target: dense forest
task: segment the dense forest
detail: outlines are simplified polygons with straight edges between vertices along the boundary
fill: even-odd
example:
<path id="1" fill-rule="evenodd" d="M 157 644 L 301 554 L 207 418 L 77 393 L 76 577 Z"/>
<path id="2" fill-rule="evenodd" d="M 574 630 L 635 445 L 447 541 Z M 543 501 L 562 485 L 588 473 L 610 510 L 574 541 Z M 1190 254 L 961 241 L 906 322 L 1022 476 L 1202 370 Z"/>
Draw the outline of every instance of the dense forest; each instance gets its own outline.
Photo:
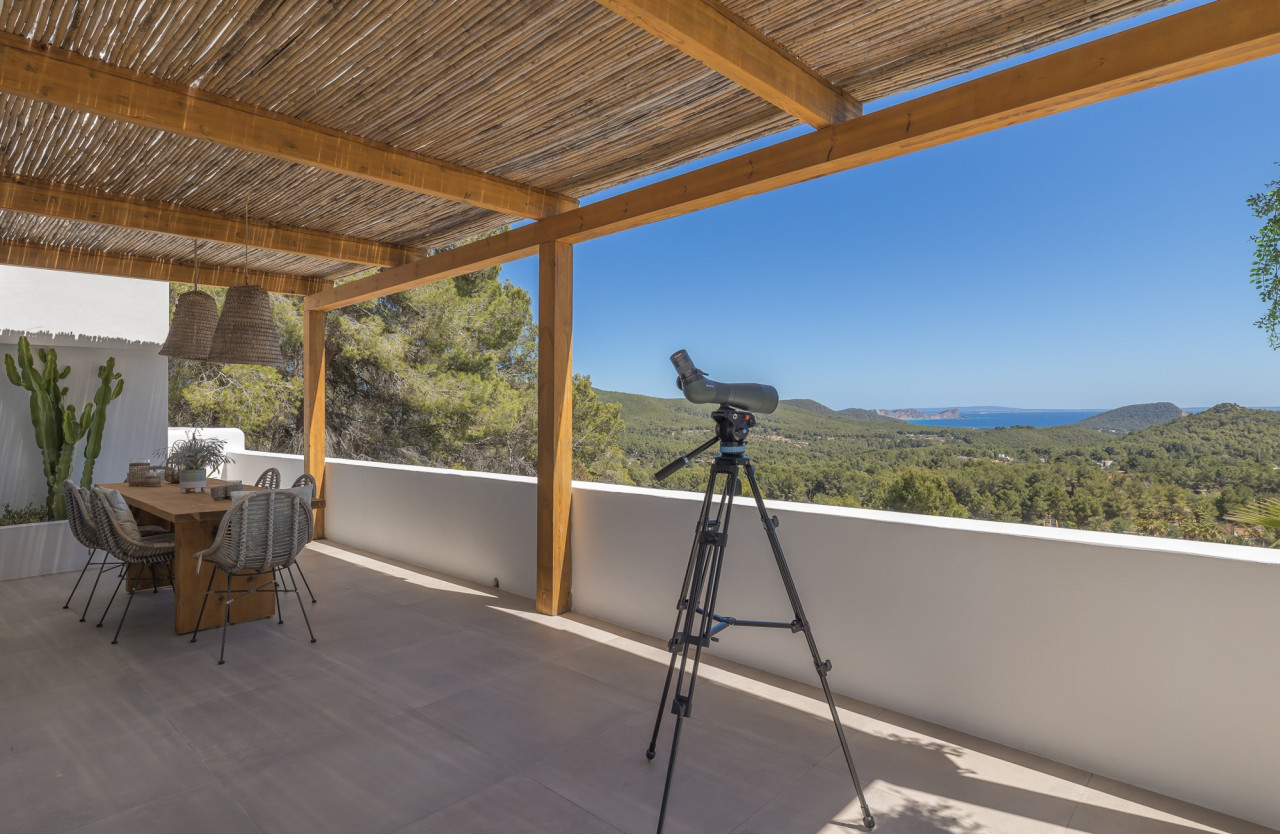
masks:
<path id="1" fill-rule="evenodd" d="M 327 398 L 327 448 L 331 457 L 530 475 L 536 471 L 537 341 L 529 294 L 503 279 L 497 267 L 336 310 L 326 316 Z M 302 444 L 302 326 L 300 298 L 272 295 L 273 314 L 281 333 L 284 368 L 169 360 L 169 424 L 175 426 L 233 426 L 245 431 L 248 448 L 298 454 Z M 586 376 L 574 377 L 574 478 L 626 482 L 627 477 L 615 439 L 622 432 L 618 406 L 599 402 Z M 171 299 L 187 287 L 171 284 Z M 224 290 L 205 288 L 219 298 Z"/>
<path id="2" fill-rule="evenodd" d="M 1238 543 L 1271 544 L 1273 532 L 1223 521 L 1223 516 L 1258 498 L 1280 495 L 1280 413 L 1224 404 L 1119 436 L 1080 425 L 1039 428 L 1024 427 L 977 429 L 920 426 L 889 419 L 849 418 L 810 401 L 788 401 L 761 418 L 749 441 L 749 451 L 759 468 L 761 487 L 768 498 L 1075 528 Z M 706 466 L 692 466 L 659 484 L 652 472 L 711 435 L 710 409 L 685 402 L 601 391 L 601 401 L 620 404 L 625 427 L 621 440 L 631 480 L 641 485 L 701 491 L 706 483 Z M 1169 418 L 1168 408 L 1148 412 Z"/>

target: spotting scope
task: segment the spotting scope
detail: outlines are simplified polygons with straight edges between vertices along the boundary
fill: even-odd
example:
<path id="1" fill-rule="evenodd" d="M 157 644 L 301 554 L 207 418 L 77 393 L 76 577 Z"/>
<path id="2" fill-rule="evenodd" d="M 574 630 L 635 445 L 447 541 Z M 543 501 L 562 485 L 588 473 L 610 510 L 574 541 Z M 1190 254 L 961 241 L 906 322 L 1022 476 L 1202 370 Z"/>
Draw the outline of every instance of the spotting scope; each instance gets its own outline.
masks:
<path id="1" fill-rule="evenodd" d="M 688 401 L 697 404 L 715 404 L 729 406 L 746 411 L 764 414 L 772 413 L 778 405 L 778 393 L 773 386 L 756 383 L 724 383 L 709 379 L 705 373 L 696 367 L 685 350 L 682 349 L 671 355 L 670 359 L 678 374 L 677 385 Z"/>

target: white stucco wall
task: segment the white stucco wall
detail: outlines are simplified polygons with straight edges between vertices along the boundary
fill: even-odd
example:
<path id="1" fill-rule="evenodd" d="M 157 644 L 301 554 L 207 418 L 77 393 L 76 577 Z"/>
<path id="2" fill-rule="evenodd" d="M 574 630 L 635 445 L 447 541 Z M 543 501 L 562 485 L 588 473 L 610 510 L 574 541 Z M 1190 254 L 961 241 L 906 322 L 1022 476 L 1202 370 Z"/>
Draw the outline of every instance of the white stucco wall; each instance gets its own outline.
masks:
<path id="1" fill-rule="evenodd" d="M 780 522 L 779 533 L 820 649 L 833 664 L 831 683 L 838 692 L 1278 829 L 1280 808 L 1274 787 L 1280 768 L 1280 724 L 1273 715 L 1280 698 L 1280 669 L 1274 645 L 1280 630 L 1280 556 L 1261 549 L 769 501 Z M 430 569 L 534 596 L 536 482 L 532 479 L 331 459 L 326 466 L 327 530 L 330 539 Z M 701 495 L 575 482 L 571 536 L 574 610 L 665 639 L 670 636 Z M 790 620 L 787 599 L 754 506 L 743 501 L 735 510 L 718 612 L 744 618 Z M 817 682 L 802 636 L 780 631 L 730 628 L 713 648 L 713 653 L 808 683 Z M 301 467 L 298 457 L 247 453 L 239 477 L 250 481 L 266 466 Z"/>
<path id="2" fill-rule="evenodd" d="M 73 369 L 63 385 L 68 388 L 67 401 L 80 408 L 90 401 L 98 383 L 97 370 L 108 357 L 116 357 L 116 369 L 124 376 L 124 393 L 109 406 L 103 448 L 95 468 L 96 481 L 123 481 L 129 461 L 165 447 L 167 420 L 167 360 L 156 353 L 167 332 L 168 299 L 166 283 L 0 266 L 0 352 L 15 354 L 18 337 L 26 334 L 34 347 L 55 347 L 60 365 Z M 35 447 L 28 392 L 0 377 L 0 504 L 24 505 L 45 500 L 45 490 L 39 450 Z M 72 477 L 78 480 L 83 466 L 83 440 L 77 451 Z"/>

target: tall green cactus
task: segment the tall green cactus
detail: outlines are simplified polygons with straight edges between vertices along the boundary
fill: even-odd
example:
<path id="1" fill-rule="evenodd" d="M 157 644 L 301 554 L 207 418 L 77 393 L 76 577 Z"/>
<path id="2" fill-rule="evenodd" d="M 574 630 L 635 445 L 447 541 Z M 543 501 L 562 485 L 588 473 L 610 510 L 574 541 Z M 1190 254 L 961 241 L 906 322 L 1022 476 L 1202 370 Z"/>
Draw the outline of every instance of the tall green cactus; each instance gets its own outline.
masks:
<path id="1" fill-rule="evenodd" d="M 95 393 L 93 403 L 85 406 L 82 416 L 82 422 L 87 432 L 87 438 L 84 453 L 84 466 L 81 482 L 82 488 L 89 489 L 93 484 L 93 474 L 97 458 L 100 454 L 108 404 L 120 396 L 123 390 L 123 383 L 121 374 L 115 371 L 115 360 L 112 356 L 98 371 L 100 385 Z"/>
<path id="2" fill-rule="evenodd" d="M 13 355 L 5 354 L 5 370 L 10 383 L 30 391 L 30 413 L 38 447 L 42 456 L 42 470 L 47 489 L 46 505 L 51 519 L 65 519 L 66 513 L 61 483 L 70 476 L 76 443 L 87 434 L 91 438 L 86 445 L 86 477 L 92 485 L 92 467 L 100 451 L 107 404 L 121 394 L 122 386 L 119 374 L 114 372 L 114 358 L 99 368 L 100 385 L 92 404 L 86 405 L 77 420 L 75 406 L 64 406 L 63 401 L 68 389 L 60 385 L 70 372 L 70 367 L 59 369 L 56 350 L 40 348 L 34 356 L 26 336 L 19 338 L 16 363 Z M 42 363 L 41 371 L 36 368 L 36 358 Z"/>

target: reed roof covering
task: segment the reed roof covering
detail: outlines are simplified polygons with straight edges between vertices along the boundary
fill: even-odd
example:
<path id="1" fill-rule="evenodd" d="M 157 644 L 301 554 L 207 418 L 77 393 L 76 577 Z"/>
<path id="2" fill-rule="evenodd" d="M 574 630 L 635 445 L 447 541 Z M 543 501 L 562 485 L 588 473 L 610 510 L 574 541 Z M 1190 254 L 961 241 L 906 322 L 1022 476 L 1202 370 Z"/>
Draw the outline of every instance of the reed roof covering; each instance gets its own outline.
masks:
<path id="1" fill-rule="evenodd" d="M 577 199 L 794 127 L 797 119 L 592 0 L 103 0 L 16 0 L 0 5 L 0 29 L 7 34 L 359 137 Z M 426 250 L 512 223 L 517 216 L 10 94 L 0 95 L 0 174 L 224 213 Z M 863 104 L 919 88 L 1163 5 L 1168 0 L 734 0 L 723 0 L 724 7 Z M 189 258 L 190 242 L 181 236 L 0 209 L 0 239 L 182 261 Z M 351 261 L 259 250 L 250 255 L 252 269 L 331 279 L 364 267 Z M 214 243 L 201 247 L 202 262 L 238 266 L 244 256 L 240 246 Z"/>

